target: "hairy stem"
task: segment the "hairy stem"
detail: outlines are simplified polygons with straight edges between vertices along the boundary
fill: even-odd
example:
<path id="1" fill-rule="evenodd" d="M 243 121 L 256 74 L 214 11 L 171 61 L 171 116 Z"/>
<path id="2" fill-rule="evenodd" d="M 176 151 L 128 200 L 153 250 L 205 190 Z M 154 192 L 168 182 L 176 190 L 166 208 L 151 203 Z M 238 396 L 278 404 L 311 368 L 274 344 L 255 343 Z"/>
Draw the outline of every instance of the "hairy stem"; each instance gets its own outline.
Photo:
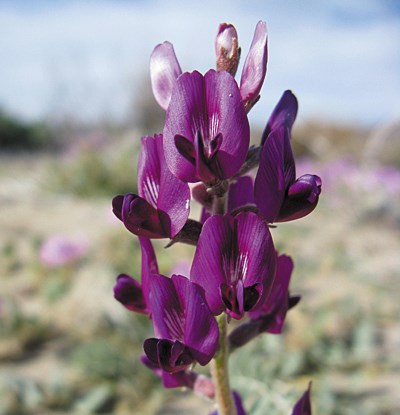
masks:
<path id="1" fill-rule="evenodd" d="M 218 407 L 218 415 L 236 415 L 236 409 L 234 404 L 233 397 L 229 384 L 228 363 L 229 352 L 227 338 L 227 323 L 226 314 L 224 313 L 217 317 L 219 329 L 220 339 L 219 349 L 215 357 L 211 363 L 211 372 L 215 388 L 216 399 Z"/>

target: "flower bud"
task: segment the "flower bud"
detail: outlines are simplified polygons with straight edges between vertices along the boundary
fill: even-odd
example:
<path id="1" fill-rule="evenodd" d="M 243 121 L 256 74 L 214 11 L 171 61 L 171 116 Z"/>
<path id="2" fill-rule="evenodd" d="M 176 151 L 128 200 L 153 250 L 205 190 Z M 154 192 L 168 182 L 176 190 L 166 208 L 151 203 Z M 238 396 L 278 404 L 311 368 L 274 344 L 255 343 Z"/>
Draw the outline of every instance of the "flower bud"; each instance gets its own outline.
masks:
<path id="1" fill-rule="evenodd" d="M 223 70 L 229 72 L 233 76 L 235 76 L 240 58 L 240 49 L 238 45 L 238 36 L 235 28 L 232 24 L 222 23 L 219 27 L 215 42 L 215 46 L 217 61 L 216 67 L 219 72 Z"/>
<path id="2" fill-rule="evenodd" d="M 267 44 L 267 31 L 266 22 L 261 21 L 257 24 L 251 46 L 246 58 L 243 68 L 240 84 L 240 91 L 244 105 L 245 105 L 247 112 L 250 110 L 259 99 L 259 94 L 265 78 L 267 70 L 268 49 Z"/>

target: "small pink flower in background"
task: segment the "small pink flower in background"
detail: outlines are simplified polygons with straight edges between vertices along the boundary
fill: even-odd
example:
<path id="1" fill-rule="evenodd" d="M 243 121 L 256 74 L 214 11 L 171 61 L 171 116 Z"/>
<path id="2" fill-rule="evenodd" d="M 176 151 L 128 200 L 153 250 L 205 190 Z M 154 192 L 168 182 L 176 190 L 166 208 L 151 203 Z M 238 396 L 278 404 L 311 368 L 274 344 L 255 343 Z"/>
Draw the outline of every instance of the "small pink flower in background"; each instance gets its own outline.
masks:
<path id="1" fill-rule="evenodd" d="M 71 238 L 61 235 L 53 235 L 46 240 L 42 245 L 39 254 L 41 263 L 46 266 L 53 267 L 59 267 L 71 263 L 85 255 L 88 249 L 88 244 L 86 240 L 82 238 Z"/>

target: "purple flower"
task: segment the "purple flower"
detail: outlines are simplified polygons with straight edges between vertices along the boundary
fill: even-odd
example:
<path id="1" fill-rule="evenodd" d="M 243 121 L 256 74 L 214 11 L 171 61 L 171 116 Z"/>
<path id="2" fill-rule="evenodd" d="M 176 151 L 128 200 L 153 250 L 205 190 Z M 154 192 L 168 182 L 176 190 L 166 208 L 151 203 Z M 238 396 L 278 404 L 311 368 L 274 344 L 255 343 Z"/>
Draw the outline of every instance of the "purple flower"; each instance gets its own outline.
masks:
<path id="1" fill-rule="evenodd" d="M 197 361 L 202 365 L 207 365 L 217 351 L 219 337 L 218 326 L 205 301 L 201 288 L 183 276 L 174 275 L 170 278 L 158 275 L 151 277 L 150 305 L 152 312 L 152 317 L 156 338 L 145 339 L 144 348 L 147 357 L 151 363 L 168 373 L 177 373 L 188 368 L 192 364 Z"/>
<path id="2" fill-rule="evenodd" d="M 310 382 L 307 389 L 302 396 L 295 405 L 293 409 L 292 415 L 310 415 L 312 414 L 311 405 L 310 395 L 311 389 L 311 382 Z"/>
<path id="3" fill-rule="evenodd" d="M 173 88 L 178 77 L 182 72 L 174 51 L 173 45 L 168 42 L 164 42 L 164 43 L 157 45 L 153 51 L 150 60 L 150 72 L 153 94 L 158 104 L 166 111 L 170 101 Z"/>
<path id="4" fill-rule="evenodd" d="M 248 151 L 250 133 L 248 119 L 240 95 L 238 87 L 233 77 L 225 71 L 217 72 L 211 69 L 203 76 L 199 72 L 185 73 L 179 77 L 173 90 L 170 104 L 167 111 L 164 129 L 164 147 L 166 159 L 169 168 L 174 175 L 185 182 L 194 182 L 203 181 L 207 183 L 213 183 L 217 180 L 231 177 L 239 170 L 245 159 Z"/>
<path id="5" fill-rule="evenodd" d="M 318 176 L 306 174 L 296 180 L 295 164 L 290 143 L 290 129 L 286 126 L 281 126 L 271 131 L 262 147 L 259 168 L 256 176 L 254 190 L 254 196 L 256 204 L 264 217 L 269 223 L 289 221 L 303 217 L 307 215 L 314 210 L 318 202 L 319 195 L 321 191 L 321 180 Z"/>
<path id="6" fill-rule="evenodd" d="M 251 46 L 245 61 L 241 77 L 240 86 L 240 92 L 242 99 L 247 111 L 249 111 L 258 100 L 260 91 L 264 81 L 267 69 L 268 50 L 267 43 L 267 32 L 266 23 L 262 21 L 259 21 L 256 27 Z"/>
<path id="7" fill-rule="evenodd" d="M 238 37 L 237 32 L 234 26 L 226 23 L 219 24 L 219 26 L 217 35 L 215 41 L 215 48 L 217 60 L 217 70 L 219 71 L 224 70 L 228 72 L 233 76 L 235 76 L 237 69 L 240 57 L 240 51 L 238 43 Z"/>
<path id="8" fill-rule="evenodd" d="M 190 279 L 204 288 L 206 299 L 211 310 L 216 316 L 224 311 L 236 319 L 240 319 L 244 313 L 253 309 L 259 304 L 262 304 L 270 289 L 275 274 L 276 256 L 272 240 L 267 224 L 257 215 L 251 212 L 243 212 L 234 217 L 229 215 L 222 216 L 218 215 L 212 216 L 204 223 L 195 254 L 191 270 Z"/>
<path id="9" fill-rule="evenodd" d="M 115 214 L 124 224 L 129 231 L 139 236 L 150 238 L 172 238 L 182 229 L 186 222 L 189 214 L 190 192 L 188 185 L 177 178 L 168 170 L 163 151 L 163 139 L 161 134 L 153 137 L 148 136 L 142 139 L 142 149 L 139 156 L 138 165 L 138 185 L 139 195 L 129 194 L 116 196 L 113 200 L 113 210 Z"/>
<path id="10" fill-rule="evenodd" d="M 151 275 L 158 275 L 158 267 L 154 249 L 149 239 L 141 237 L 139 237 L 142 255 L 141 264 L 141 283 L 126 274 L 120 274 L 117 279 L 114 289 L 114 298 L 125 306 L 129 310 L 145 314 L 150 314 L 151 310 L 150 309 L 149 298 L 150 288 L 149 284 Z"/>

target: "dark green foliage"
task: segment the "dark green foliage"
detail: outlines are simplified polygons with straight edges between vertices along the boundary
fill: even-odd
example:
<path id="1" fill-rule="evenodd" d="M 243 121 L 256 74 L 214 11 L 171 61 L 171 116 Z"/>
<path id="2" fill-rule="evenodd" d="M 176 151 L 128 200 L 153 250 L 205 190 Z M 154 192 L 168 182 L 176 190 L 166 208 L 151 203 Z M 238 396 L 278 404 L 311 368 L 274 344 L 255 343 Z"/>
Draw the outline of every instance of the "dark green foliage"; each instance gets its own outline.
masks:
<path id="1" fill-rule="evenodd" d="M 7 113 L 0 109 L 0 150 L 36 150 L 53 147 L 55 142 L 50 128 L 44 122 L 37 122 L 33 123 L 25 122 Z"/>

